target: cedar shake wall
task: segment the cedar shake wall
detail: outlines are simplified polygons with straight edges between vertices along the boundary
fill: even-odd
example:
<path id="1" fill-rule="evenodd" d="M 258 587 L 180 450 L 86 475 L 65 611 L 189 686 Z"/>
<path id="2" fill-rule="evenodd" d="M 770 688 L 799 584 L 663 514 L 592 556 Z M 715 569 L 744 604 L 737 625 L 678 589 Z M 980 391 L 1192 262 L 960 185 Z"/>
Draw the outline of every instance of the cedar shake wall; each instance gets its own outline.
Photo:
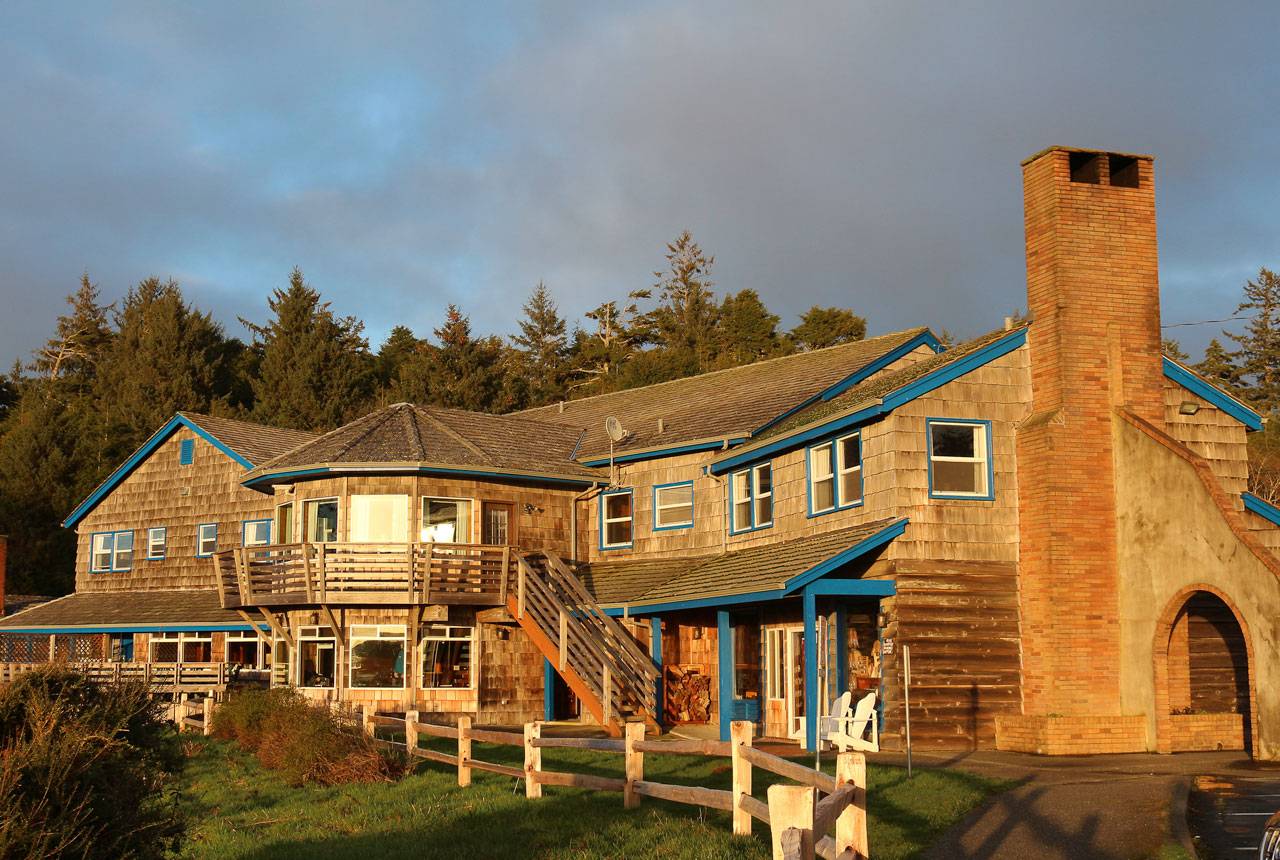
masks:
<path id="1" fill-rule="evenodd" d="M 1176 439 L 1206 460 L 1225 491 L 1242 507 L 1238 497 L 1247 489 L 1248 471 L 1246 429 L 1239 421 L 1171 380 L 1166 380 L 1164 394 L 1166 430 Z M 1179 408 L 1185 402 L 1192 402 L 1201 407 L 1195 415 L 1180 415 Z M 1267 532 L 1280 534 L 1272 525 L 1268 524 Z"/>
<path id="2" fill-rule="evenodd" d="M 189 429 L 181 426 L 77 524 L 76 591 L 107 591 L 214 587 L 211 560 L 196 557 L 197 524 L 217 522 L 219 550 L 240 546 L 242 521 L 270 517 L 272 505 L 270 496 L 241 487 L 239 483 L 246 469 Z M 90 573 L 90 545 L 93 532 L 134 531 L 134 560 L 131 571 Z M 149 527 L 166 527 L 166 559 L 147 561 L 146 532 Z M 194 440 L 194 462 L 188 466 L 179 465 L 179 449 L 183 440 Z"/>
<path id="3" fill-rule="evenodd" d="M 1101 154 L 1098 184 L 1071 181 L 1069 152 L 1053 149 L 1024 164 L 1025 215 L 1033 417 L 1019 430 L 1017 448 L 1021 487 L 1021 560 L 1025 714 L 1119 714 L 1119 632 L 1115 493 L 1112 454 L 1112 408 L 1122 404 L 1160 426 L 1165 422 L 1165 383 L 1162 371 L 1152 162 L 1147 158 L 1138 159 L 1139 188 L 1111 187 L 1106 154 Z"/>

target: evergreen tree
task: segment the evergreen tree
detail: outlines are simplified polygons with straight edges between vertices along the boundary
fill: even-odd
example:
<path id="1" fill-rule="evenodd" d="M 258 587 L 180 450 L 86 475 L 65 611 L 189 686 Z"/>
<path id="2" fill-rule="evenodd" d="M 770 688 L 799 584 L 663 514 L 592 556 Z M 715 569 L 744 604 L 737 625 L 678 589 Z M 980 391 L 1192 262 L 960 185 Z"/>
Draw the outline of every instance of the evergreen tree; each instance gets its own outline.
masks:
<path id="1" fill-rule="evenodd" d="M 658 280 L 653 287 L 659 304 L 647 316 L 657 348 L 672 354 L 665 362 L 680 376 L 700 373 L 712 368 L 717 345 L 716 329 L 719 310 L 715 301 L 710 274 L 715 259 L 705 254 L 686 229 L 672 242 L 667 245 L 667 270 L 653 273 Z"/>
<path id="2" fill-rule="evenodd" d="M 628 304 L 621 308 L 616 301 L 606 302 L 584 315 L 594 324 L 594 330 L 575 329 L 571 356 L 576 381 L 569 385 L 583 396 L 616 390 L 621 387 L 623 369 L 650 337 L 646 321 L 638 310 L 638 300 L 648 296 L 648 291 L 637 291 L 630 294 Z"/>
<path id="3" fill-rule="evenodd" d="M 1280 406 L 1280 276 L 1262 267 L 1256 280 L 1247 281 L 1243 289 L 1244 299 L 1235 312 L 1252 311 L 1252 316 L 1241 335 L 1225 333 L 1240 347 L 1235 356 L 1242 378 L 1248 385 L 1242 392 L 1252 405 L 1264 412 L 1273 412 Z"/>
<path id="4" fill-rule="evenodd" d="M 801 315 L 799 324 L 791 330 L 790 337 L 800 350 L 805 351 L 823 348 L 839 344 L 862 340 L 866 333 L 866 320 L 847 309 L 814 306 Z"/>
<path id="5" fill-rule="evenodd" d="M 303 273 L 296 267 L 291 274 L 288 289 L 275 289 L 267 302 L 273 317 L 265 326 L 241 320 L 254 336 L 254 348 L 258 354 L 258 371 L 253 383 L 254 401 L 252 419 L 266 424 L 320 432 L 327 431 L 362 414 L 372 395 L 373 361 L 363 334 L 363 323 L 353 317 L 337 317 L 318 292 L 305 282 Z"/>
<path id="6" fill-rule="evenodd" d="M 507 404 L 504 400 L 505 350 L 500 340 L 493 336 L 473 338 L 469 319 L 452 303 L 447 309 L 444 323 L 434 331 L 437 344 L 423 344 L 401 367 L 401 371 L 392 389 L 394 398 L 403 401 L 477 411 L 503 411 Z"/>
<path id="7" fill-rule="evenodd" d="M 1189 360 L 1189 356 L 1182 347 L 1178 340 L 1171 338 L 1164 338 L 1162 342 L 1162 351 L 1164 355 L 1174 360 L 1185 363 Z"/>
<path id="8" fill-rule="evenodd" d="M 1203 360 L 1193 367 L 1197 373 L 1219 386 L 1235 393 L 1240 387 L 1240 370 L 1235 363 L 1234 358 L 1222 345 L 1218 339 L 1214 338 L 1210 342 L 1205 351 Z"/>
<path id="9" fill-rule="evenodd" d="M 524 386 L 527 405 L 537 406 L 563 399 L 566 395 L 568 348 L 566 324 L 544 283 L 540 281 L 523 307 L 524 317 L 518 323 L 520 332 L 510 338 L 516 348 L 512 379 L 522 380 Z"/>
<path id="10" fill-rule="evenodd" d="M 718 333 L 718 367 L 730 367 L 746 364 L 778 354 L 783 350 L 783 343 L 777 332 L 778 316 L 771 313 L 754 290 L 745 289 L 735 294 L 726 295 L 720 307 Z"/>
<path id="11" fill-rule="evenodd" d="M 397 377 L 401 366 L 419 349 L 421 342 L 406 325 L 396 325 L 378 350 L 375 363 L 378 380 L 383 387 L 389 386 Z"/>
<path id="12" fill-rule="evenodd" d="M 56 334 L 36 354 L 32 369 L 45 378 L 63 381 L 65 387 L 78 394 L 86 391 L 111 340 L 112 334 L 108 322 L 109 306 L 101 304 L 99 288 L 90 281 L 87 273 L 82 276 L 79 288 L 65 300 L 71 307 L 71 313 L 59 316 L 56 325 Z"/>

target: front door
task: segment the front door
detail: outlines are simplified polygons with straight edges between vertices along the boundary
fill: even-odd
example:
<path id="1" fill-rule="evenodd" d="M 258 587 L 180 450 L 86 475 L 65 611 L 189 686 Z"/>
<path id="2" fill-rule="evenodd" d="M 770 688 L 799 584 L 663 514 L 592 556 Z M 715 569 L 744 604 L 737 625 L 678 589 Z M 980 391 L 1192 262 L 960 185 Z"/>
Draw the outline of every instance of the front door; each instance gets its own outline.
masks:
<path id="1" fill-rule="evenodd" d="M 514 504 L 505 502 L 486 502 L 482 503 L 481 509 L 482 529 L 481 542 L 488 545 L 513 545 L 515 536 L 514 531 Z"/>
<path id="2" fill-rule="evenodd" d="M 804 684 L 805 675 L 804 658 L 804 633 L 802 628 L 792 628 L 787 631 L 787 651 L 786 660 L 789 671 L 787 690 L 787 709 L 789 737 L 800 741 L 803 746 L 806 726 Z"/>
<path id="3" fill-rule="evenodd" d="M 805 729 L 804 672 L 804 634 L 802 625 L 766 627 L 767 700 L 766 705 L 766 730 L 771 725 L 787 737 L 803 741 Z"/>

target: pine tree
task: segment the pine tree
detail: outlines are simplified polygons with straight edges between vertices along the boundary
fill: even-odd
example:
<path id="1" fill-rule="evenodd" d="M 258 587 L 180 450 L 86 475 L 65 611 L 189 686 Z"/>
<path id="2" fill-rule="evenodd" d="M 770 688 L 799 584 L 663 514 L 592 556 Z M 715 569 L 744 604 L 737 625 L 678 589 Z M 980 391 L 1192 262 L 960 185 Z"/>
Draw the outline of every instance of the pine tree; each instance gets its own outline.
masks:
<path id="1" fill-rule="evenodd" d="M 56 325 L 56 334 L 36 354 L 31 369 L 47 379 L 63 381 L 73 393 L 85 393 L 112 337 L 108 321 L 109 306 L 101 304 L 99 288 L 90 281 L 87 273 L 82 276 L 79 288 L 65 299 L 72 312 L 59 316 Z"/>
<path id="2" fill-rule="evenodd" d="M 505 350 L 499 338 L 493 336 L 473 338 L 469 319 L 452 303 L 447 309 L 444 323 L 434 331 L 437 344 L 424 344 L 402 365 L 400 374 L 392 388 L 393 397 L 403 401 L 477 411 L 504 411 L 508 404 L 504 400 Z"/>
<path id="3" fill-rule="evenodd" d="M 541 405 L 563 399 L 566 395 L 568 347 L 566 324 L 544 283 L 540 281 L 523 307 L 524 317 L 518 323 L 520 332 L 510 338 L 517 349 L 513 363 L 517 378 L 523 382 L 527 405 Z"/>
<path id="4" fill-rule="evenodd" d="M 672 354 L 665 362 L 680 376 L 699 373 L 711 369 L 717 346 L 716 328 L 719 309 L 715 301 L 710 274 L 715 257 L 707 256 L 693 239 L 689 231 L 685 230 L 672 242 L 667 245 L 668 270 L 654 272 L 654 277 L 658 279 L 653 288 L 658 300 L 658 306 L 647 315 L 657 347 Z"/>
<path id="5" fill-rule="evenodd" d="M 620 309 L 617 301 L 605 302 L 593 310 L 586 312 L 584 316 L 594 324 L 594 330 L 575 329 L 571 359 L 575 381 L 568 386 L 582 396 L 616 390 L 621 387 L 624 367 L 651 337 L 646 318 L 638 312 L 638 300 L 649 297 L 648 291 L 635 291 L 630 294 L 628 303 Z"/>
<path id="6" fill-rule="evenodd" d="M 398 376 L 400 367 L 419 349 L 421 342 L 406 325 L 398 325 L 393 328 L 376 355 L 376 371 L 379 383 L 384 387 L 390 385 Z"/>
<path id="7" fill-rule="evenodd" d="M 801 315 L 799 324 L 791 330 L 790 337 L 800 350 L 805 351 L 823 348 L 839 344 L 862 340 L 866 333 L 866 320 L 847 309 L 828 307 L 813 306 Z"/>
<path id="8" fill-rule="evenodd" d="M 1243 395 L 1260 411 L 1273 413 L 1280 405 L 1280 276 L 1262 267 L 1256 280 L 1247 281 L 1243 289 L 1244 299 L 1235 313 L 1252 312 L 1252 319 L 1246 324 L 1244 334 L 1225 334 L 1241 348 L 1234 355 L 1246 385 Z"/>
<path id="9" fill-rule="evenodd" d="M 1232 392 L 1238 391 L 1240 386 L 1240 371 L 1234 360 L 1234 356 L 1224 348 L 1218 339 L 1214 338 L 1210 342 L 1205 351 L 1203 360 L 1198 364 L 1194 366 L 1195 371 L 1216 385 Z"/>
<path id="10" fill-rule="evenodd" d="M 371 400 L 374 362 L 363 334 L 363 323 L 353 317 L 337 317 L 317 291 L 307 284 L 300 269 L 292 270 L 288 289 L 275 289 L 267 302 L 273 317 L 265 326 L 240 320 L 252 332 L 258 357 L 258 372 L 253 382 L 254 400 L 252 419 L 269 425 L 324 432 L 360 415 Z"/>
<path id="11" fill-rule="evenodd" d="M 1162 351 L 1164 355 L 1176 361 L 1185 362 L 1189 361 L 1189 356 L 1182 347 L 1178 340 L 1171 338 L 1164 338 L 1162 342 Z"/>
<path id="12" fill-rule="evenodd" d="M 717 350 L 719 357 L 717 363 L 718 367 L 731 367 L 749 363 L 778 354 L 783 350 L 783 343 L 777 332 L 778 316 L 771 313 L 754 290 L 745 289 L 735 294 L 726 295 L 720 307 Z"/>

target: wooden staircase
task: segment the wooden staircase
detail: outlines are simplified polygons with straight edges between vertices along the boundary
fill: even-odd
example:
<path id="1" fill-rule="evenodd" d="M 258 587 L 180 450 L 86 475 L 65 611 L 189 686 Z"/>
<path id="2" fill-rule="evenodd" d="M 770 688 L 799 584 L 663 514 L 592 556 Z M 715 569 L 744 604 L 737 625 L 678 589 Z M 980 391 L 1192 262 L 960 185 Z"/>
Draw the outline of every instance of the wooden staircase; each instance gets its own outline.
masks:
<path id="1" fill-rule="evenodd" d="M 517 583 L 507 591 L 507 609 L 595 719 L 613 735 L 620 735 L 625 722 L 639 720 L 653 726 L 657 714 L 656 685 L 659 675 L 651 659 L 624 627 L 597 604 L 568 565 L 553 552 L 517 555 Z"/>

